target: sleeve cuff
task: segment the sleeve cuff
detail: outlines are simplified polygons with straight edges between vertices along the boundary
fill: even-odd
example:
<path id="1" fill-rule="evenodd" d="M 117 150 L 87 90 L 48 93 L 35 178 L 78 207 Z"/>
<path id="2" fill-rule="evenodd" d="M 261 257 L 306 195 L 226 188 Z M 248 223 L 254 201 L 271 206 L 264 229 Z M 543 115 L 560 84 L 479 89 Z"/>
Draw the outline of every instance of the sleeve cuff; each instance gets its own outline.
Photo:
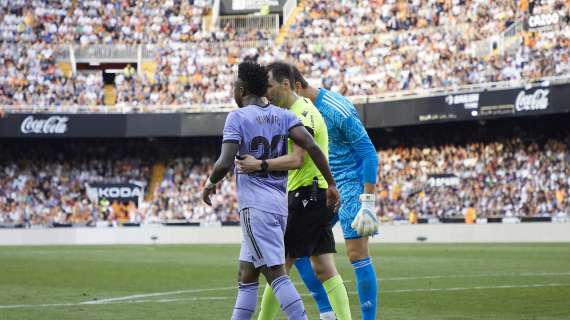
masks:
<path id="1" fill-rule="evenodd" d="M 313 128 L 306 126 L 305 125 L 306 130 L 311 134 L 311 136 L 315 137 L 314 131 Z"/>
<path id="2" fill-rule="evenodd" d="M 289 128 L 289 131 L 296 127 L 302 126 L 304 125 L 300 122 L 296 123 Z"/>

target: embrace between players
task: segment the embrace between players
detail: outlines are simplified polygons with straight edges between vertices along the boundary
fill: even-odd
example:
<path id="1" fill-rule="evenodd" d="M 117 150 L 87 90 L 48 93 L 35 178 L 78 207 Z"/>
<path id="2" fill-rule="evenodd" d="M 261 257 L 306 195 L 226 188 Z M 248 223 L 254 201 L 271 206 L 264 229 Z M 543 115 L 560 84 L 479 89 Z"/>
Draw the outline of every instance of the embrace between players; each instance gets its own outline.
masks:
<path id="1" fill-rule="evenodd" d="M 256 309 L 259 274 L 263 274 L 267 280 L 258 320 L 274 319 L 280 309 L 291 319 L 307 319 L 303 302 L 288 276 L 291 266 L 295 265 L 318 306 L 321 319 L 351 319 L 348 294 L 334 263 L 335 246 L 332 228 L 336 222 L 340 221 L 347 248 L 347 254 L 355 272 L 362 320 L 376 319 L 377 299 L 377 279 L 368 248 L 368 237 L 377 233 L 378 223 L 375 210 L 375 189 L 378 161 L 377 155 L 352 103 L 344 97 L 334 92 L 310 87 L 297 68 L 286 63 L 276 62 L 264 67 L 252 62 L 244 62 L 239 65 L 237 78 L 234 87 L 234 97 L 239 108 L 229 113 L 224 127 L 221 153 L 204 188 L 203 200 L 211 206 L 210 196 L 216 192 L 216 185 L 237 162 L 235 169 L 241 227 L 243 236 L 239 260 L 239 277 L 237 298 L 231 319 L 251 319 Z"/>

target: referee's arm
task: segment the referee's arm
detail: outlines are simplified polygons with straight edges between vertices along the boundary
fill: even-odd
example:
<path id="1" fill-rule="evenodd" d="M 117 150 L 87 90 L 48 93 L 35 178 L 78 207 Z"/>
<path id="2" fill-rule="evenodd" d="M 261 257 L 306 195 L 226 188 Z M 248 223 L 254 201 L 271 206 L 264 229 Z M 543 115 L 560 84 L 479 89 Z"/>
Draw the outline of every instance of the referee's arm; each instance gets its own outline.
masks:
<path id="1" fill-rule="evenodd" d="M 284 156 L 272 159 L 267 159 L 268 167 L 268 171 L 284 171 L 296 169 L 301 168 L 304 162 L 304 158 L 306 151 L 298 145 L 293 144 L 293 148 L 292 152 Z"/>
<path id="2" fill-rule="evenodd" d="M 305 150 L 295 144 L 294 143 L 293 152 L 286 155 L 281 156 L 277 158 L 265 160 L 267 164 L 266 171 L 285 171 L 297 169 L 303 166 L 304 160 Z M 253 173 L 262 170 L 262 161 L 250 155 L 244 155 L 242 158 L 236 161 L 240 173 Z"/>
<path id="3" fill-rule="evenodd" d="M 281 171 L 292 170 L 301 168 L 304 163 L 304 158 L 307 151 L 295 143 L 293 143 L 292 152 L 284 156 L 272 159 L 267 160 L 268 166 L 268 171 Z M 314 139 L 314 130 L 309 126 L 305 125 L 305 128 Z"/>
<path id="4" fill-rule="evenodd" d="M 304 158 L 307 151 L 293 142 L 292 152 L 276 158 L 266 160 L 268 171 L 285 171 L 298 169 L 302 167 L 304 163 Z M 262 160 L 259 160 L 251 156 L 246 155 L 241 159 L 236 162 L 241 172 L 248 173 L 258 171 L 262 169 Z M 314 136 L 314 130 L 307 126 L 305 128 L 313 138 Z"/>

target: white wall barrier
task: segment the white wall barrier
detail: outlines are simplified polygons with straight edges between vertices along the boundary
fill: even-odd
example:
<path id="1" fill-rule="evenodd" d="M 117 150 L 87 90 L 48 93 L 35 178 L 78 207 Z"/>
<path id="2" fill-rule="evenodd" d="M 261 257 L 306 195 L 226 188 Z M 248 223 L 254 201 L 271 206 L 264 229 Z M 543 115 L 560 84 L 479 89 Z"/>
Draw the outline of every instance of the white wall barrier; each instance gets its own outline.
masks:
<path id="1" fill-rule="evenodd" d="M 241 238 L 241 229 L 237 227 L 150 227 L 97 228 L 65 228 L 43 229 L 0 229 L 0 245 L 71 245 L 104 244 L 208 244 L 239 243 Z M 570 242 L 570 223 L 525 223 L 523 224 L 497 224 L 475 225 L 456 224 L 420 225 L 382 225 L 381 230 L 381 235 L 373 238 L 372 243 L 411 243 L 418 242 L 419 237 L 426 238 L 426 243 L 513 242 Z M 343 242 L 341 232 L 337 224 L 335 228 L 335 237 L 338 242 Z"/>

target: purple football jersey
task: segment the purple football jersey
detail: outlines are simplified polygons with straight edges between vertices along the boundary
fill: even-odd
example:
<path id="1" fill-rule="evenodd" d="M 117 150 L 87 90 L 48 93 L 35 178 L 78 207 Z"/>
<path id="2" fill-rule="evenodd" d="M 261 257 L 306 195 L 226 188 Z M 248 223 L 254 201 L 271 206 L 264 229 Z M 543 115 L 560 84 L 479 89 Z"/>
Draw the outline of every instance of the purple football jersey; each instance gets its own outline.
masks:
<path id="1" fill-rule="evenodd" d="M 252 105 L 232 111 L 228 114 L 223 131 L 223 142 L 234 142 L 239 144 L 238 157 L 248 154 L 260 159 L 271 159 L 287 154 L 287 142 L 289 131 L 293 127 L 302 125 L 294 114 L 284 109 L 271 105 L 264 107 Z M 236 168 L 237 193 L 239 209 L 248 208 L 255 208 L 268 212 L 287 216 L 288 211 L 286 197 L 287 171 L 246 174 L 238 173 Z"/>

